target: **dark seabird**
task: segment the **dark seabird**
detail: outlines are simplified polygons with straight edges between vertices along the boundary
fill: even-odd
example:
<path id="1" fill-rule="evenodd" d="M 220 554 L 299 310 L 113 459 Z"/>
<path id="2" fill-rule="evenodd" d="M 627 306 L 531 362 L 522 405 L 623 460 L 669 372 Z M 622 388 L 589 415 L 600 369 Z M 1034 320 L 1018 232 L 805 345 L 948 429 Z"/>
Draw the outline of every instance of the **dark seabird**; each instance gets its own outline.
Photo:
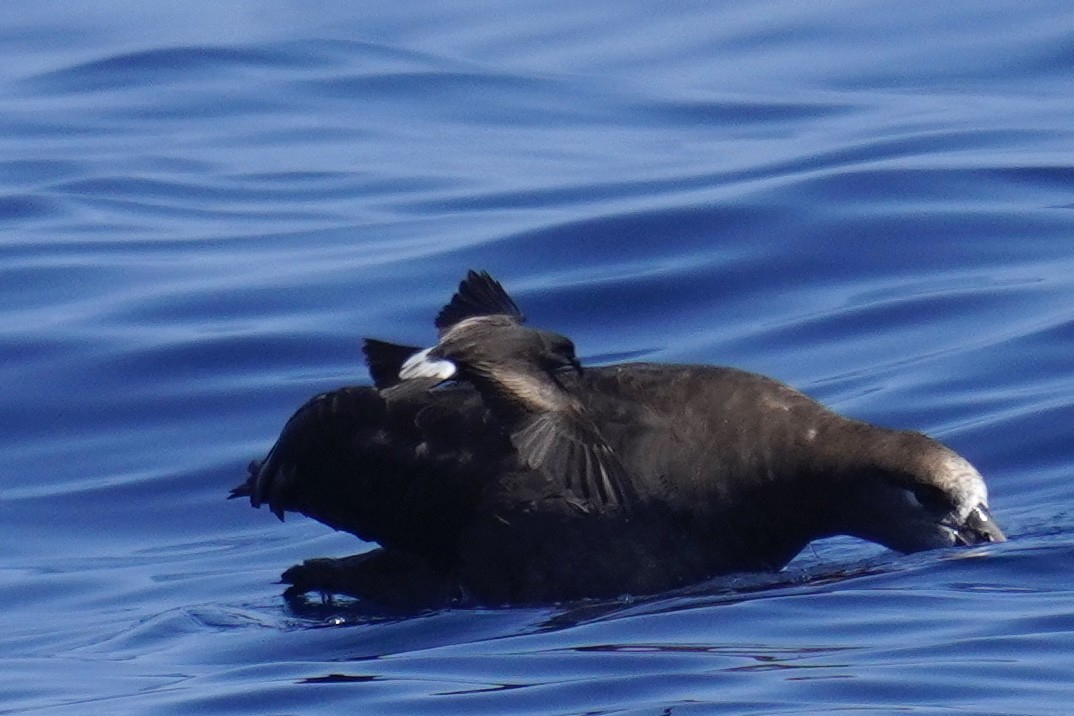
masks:
<path id="1" fill-rule="evenodd" d="M 264 462 L 251 464 L 249 477 L 230 496 L 248 496 L 254 507 L 266 504 L 282 520 L 286 511 L 299 512 L 381 547 L 349 558 L 310 560 L 283 573 L 291 595 L 312 591 L 343 593 L 399 606 L 432 606 L 462 597 L 482 603 L 526 603 L 658 592 L 730 572 L 779 570 L 813 540 L 834 535 L 852 535 L 904 553 L 1006 539 L 990 515 L 984 479 L 968 461 L 938 442 L 917 432 L 891 430 L 842 417 L 782 383 L 760 375 L 725 367 L 636 363 L 581 369 L 568 338 L 528 327 L 513 300 L 489 274 L 471 272 L 437 318 L 438 344 L 424 349 L 368 339 L 364 347 L 374 387 L 346 387 L 314 397 L 291 417 Z"/>

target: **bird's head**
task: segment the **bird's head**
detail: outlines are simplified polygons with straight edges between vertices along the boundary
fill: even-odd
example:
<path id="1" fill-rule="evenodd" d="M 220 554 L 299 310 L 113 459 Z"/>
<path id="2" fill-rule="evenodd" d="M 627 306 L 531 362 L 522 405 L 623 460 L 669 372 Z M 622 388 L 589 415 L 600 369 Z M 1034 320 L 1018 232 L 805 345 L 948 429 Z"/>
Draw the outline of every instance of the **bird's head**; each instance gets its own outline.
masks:
<path id="1" fill-rule="evenodd" d="M 561 335 L 552 332 L 540 331 L 541 345 L 539 360 L 545 370 L 551 373 L 564 368 L 570 368 L 580 375 L 582 374 L 582 367 L 576 355 L 574 344 L 571 340 Z"/>
<path id="2" fill-rule="evenodd" d="M 839 485 L 834 507 L 844 532 L 904 553 L 944 547 L 1006 541 L 1006 537 L 990 514 L 986 484 L 980 473 L 964 458 L 936 441 L 917 433 L 896 433 L 894 439 L 886 442 L 884 459 L 868 460 L 855 476 Z"/>

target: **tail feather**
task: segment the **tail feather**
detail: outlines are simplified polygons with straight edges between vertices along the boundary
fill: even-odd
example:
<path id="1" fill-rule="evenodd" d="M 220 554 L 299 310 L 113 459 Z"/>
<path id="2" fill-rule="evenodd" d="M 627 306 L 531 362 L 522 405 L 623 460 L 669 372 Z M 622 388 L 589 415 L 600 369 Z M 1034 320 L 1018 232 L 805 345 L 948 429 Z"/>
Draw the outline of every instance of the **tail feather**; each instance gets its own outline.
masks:
<path id="1" fill-rule="evenodd" d="M 449 303 L 445 305 L 436 318 L 435 326 L 442 333 L 447 329 L 465 319 L 476 316 L 495 315 L 508 315 L 520 323 L 524 323 L 525 319 L 521 311 L 499 282 L 492 278 L 486 271 L 477 272 L 470 270 Z"/>

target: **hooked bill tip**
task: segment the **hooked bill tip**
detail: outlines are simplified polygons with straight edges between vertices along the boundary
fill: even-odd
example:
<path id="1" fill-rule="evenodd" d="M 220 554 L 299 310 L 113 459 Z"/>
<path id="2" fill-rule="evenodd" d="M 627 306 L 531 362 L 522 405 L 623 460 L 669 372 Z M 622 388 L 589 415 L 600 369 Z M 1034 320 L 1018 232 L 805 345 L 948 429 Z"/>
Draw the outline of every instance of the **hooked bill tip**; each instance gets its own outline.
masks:
<path id="1" fill-rule="evenodd" d="M 964 523 L 957 531 L 959 541 L 967 545 L 1006 542 L 1006 537 L 995 521 L 986 505 L 980 504 L 968 513 Z"/>

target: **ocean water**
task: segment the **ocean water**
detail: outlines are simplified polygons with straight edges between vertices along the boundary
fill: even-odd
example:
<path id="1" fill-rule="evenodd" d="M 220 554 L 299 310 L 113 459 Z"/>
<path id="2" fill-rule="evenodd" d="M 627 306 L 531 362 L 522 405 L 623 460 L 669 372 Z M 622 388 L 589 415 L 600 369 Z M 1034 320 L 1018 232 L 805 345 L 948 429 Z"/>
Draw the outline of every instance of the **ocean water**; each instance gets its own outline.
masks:
<path id="1" fill-rule="evenodd" d="M 1066 2 L 683 2 L 424 2 L 42 3 L 8 0 L 0 11 L 0 601 L 0 713 L 221 714 L 763 714 L 852 713 L 1065 714 L 1074 696 L 1074 18 Z M 779 575 L 736 575 L 672 594 L 526 608 L 463 609 L 395 616 L 349 602 L 285 604 L 278 573 L 302 559 L 360 552 L 366 545 L 297 516 L 284 523 L 225 496 L 305 397 L 326 388 L 368 380 L 357 349 L 363 334 L 419 344 L 431 338 L 431 319 L 468 267 L 486 268 L 503 281 L 534 323 L 572 336 L 588 364 L 630 359 L 723 363 L 773 375 L 857 418 L 930 432 L 967 456 L 988 478 L 994 512 L 1011 540 L 998 546 L 901 556 L 845 538 L 818 543 Z"/>

